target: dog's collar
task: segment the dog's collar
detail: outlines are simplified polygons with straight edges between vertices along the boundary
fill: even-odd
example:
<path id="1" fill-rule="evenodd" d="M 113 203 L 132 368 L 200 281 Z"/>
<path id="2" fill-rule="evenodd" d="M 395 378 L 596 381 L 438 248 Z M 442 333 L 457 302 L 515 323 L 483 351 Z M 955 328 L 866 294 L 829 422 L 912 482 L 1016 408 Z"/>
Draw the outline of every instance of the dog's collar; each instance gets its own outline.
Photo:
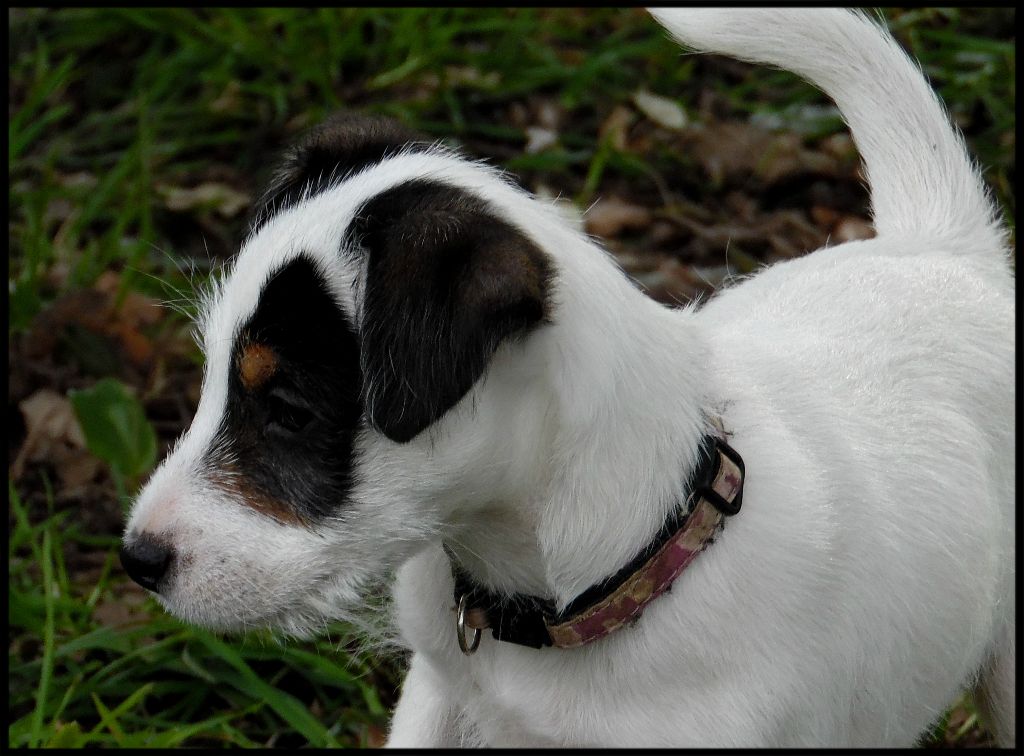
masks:
<path id="1" fill-rule="evenodd" d="M 536 648 L 548 646 L 572 648 L 591 643 L 636 620 L 648 604 L 670 588 L 672 583 L 709 543 L 725 517 L 736 514 L 741 507 L 745 465 L 740 456 L 719 436 L 707 435 L 702 439 L 701 462 L 692 478 L 691 490 L 686 500 L 693 506 L 674 509 L 656 536 L 640 553 L 614 575 L 584 591 L 558 613 L 551 600 L 522 594 L 507 596 L 494 593 L 475 582 L 461 566 L 450 549 L 445 545 L 455 578 L 456 626 L 459 647 L 468 655 L 476 650 L 482 629 L 490 628 L 495 639 Z M 474 634 L 471 641 L 467 639 L 467 627 Z"/>

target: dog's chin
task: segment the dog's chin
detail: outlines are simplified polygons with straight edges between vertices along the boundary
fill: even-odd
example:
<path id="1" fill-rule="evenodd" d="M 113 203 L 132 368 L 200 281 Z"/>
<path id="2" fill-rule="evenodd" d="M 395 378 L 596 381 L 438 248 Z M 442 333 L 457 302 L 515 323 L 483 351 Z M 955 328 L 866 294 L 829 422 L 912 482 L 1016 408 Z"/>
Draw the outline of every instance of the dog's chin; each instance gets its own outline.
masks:
<path id="1" fill-rule="evenodd" d="M 216 608 L 207 606 L 199 607 L 185 603 L 180 603 L 163 596 L 157 596 L 158 601 L 168 613 L 187 624 L 217 633 L 238 636 L 257 631 L 268 630 L 275 634 L 282 634 L 290 637 L 307 638 L 313 634 L 311 622 L 304 618 L 299 621 L 288 621 L 288 615 L 269 614 L 261 615 L 250 614 L 244 617 L 229 611 L 220 612 Z"/>
<path id="2" fill-rule="evenodd" d="M 390 645 L 394 633 L 391 624 L 385 580 L 352 580 L 334 576 L 315 581 L 303 588 L 297 587 L 286 596 L 269 596 L 253 590 L 239 591 L 237 587 L 217 586 L 207 583 L 199 590 L 182 585 L 163 591 L 155 596 L 168 613 L 188 624 L 219 633 L 237 636 L 264 631 L 285 638 L 304 640 L 324 635 L 334 623 L 343 623 L 363 639 L 377 645 Z"/>

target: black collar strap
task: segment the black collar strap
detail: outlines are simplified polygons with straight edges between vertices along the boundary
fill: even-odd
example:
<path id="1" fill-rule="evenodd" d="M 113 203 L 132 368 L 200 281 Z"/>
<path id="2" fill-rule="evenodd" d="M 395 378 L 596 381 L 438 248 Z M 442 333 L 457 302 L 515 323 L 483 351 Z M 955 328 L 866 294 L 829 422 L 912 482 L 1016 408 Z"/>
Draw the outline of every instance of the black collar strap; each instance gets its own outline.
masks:
<path id="1" fill-rule="evenodd" d="M 571 648 L 592 642 L 639 618 L 646 605 L 670 588 L 672 582 L 710 541 L 725 517 L 740 511 L 745 466 L 739 455 L 720 437 L 708 435 L 703 438 L 700 456 L 702 461 L 692 476 L 691 491 L 687 499 L 693 506 L 674 509 L 653 540 L 625 566 L 612 576 L 586 590 L 559 613 L 551 600 L 522 594 L 506 596 L 491 592 L 474 581 L 458 563 L 450 549 L 446 546 L 454 574 L 458 640 L 463 651 L 468 654 L 476 650 L 481 629 L 490 628 L 495 639 L 536 648 L 551 646 Z M 472 643 L 466 641 L 466 627 L 476 633 Z"/>

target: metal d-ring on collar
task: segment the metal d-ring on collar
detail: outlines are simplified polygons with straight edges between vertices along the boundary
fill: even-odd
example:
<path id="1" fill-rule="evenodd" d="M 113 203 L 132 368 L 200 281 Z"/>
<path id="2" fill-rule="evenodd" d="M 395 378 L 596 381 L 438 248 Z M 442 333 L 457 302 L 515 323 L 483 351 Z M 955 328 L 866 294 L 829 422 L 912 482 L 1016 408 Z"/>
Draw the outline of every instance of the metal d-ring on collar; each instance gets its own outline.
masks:
<path id="1" fill-rule="evenodd" d="M 473 640 L 467 644 L 466 629 L 466 612 L 468 600 L 468 594 L 462 594 L 459 600 L 457 611 L 457 635 L 459 647 L 464 654 L 468 656 L 473 654 L 479 646 L 482 632 L 479 628 L 472 628 L 474 633 Z"/>

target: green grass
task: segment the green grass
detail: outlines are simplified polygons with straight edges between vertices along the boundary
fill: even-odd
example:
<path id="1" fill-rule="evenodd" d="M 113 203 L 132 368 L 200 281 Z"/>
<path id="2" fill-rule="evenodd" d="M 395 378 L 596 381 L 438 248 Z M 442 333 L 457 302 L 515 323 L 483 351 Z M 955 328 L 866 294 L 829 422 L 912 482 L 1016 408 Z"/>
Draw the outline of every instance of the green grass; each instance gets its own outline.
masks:
<path id="1" fill-rule="evenodd" d="M 387 713 L 377 693 L 374 662 L 337 642 L 344 628 L 334 628 L 330 638 L 311 643 L 283 645 L 266 636 L 226 640 L 199 629 L 186 627 L 164 614 L 148 600 L 134 621 L 112 627 L 96 608 L 125 600 L 124 584 L 114 558 L 117 538 L 76 532 L 69 509 L 32 523 L 27 509 L 13 486 L 9 492 L 14 523 L 10 536 L 9 627 L 12 639 L 9 658 L 9 746 L 70 746 L 166 747 L 178 745 L 364 745 L 373 729 L 383 727 Z M 95 584 L 77 582 L 64 561 L 65 548 L 73 541 L 107 550 Z"/>
<path id="2" fill-rule="evenodd" d="M 529 186 L 542 181 L 584 205 L 619 181 L 643 192 L 662 185 L 705 191 L 694 202 L 719 199 L 694 171 L 693 157 L 657 146 L 644 153 L 623 151 L 599 133 L 610 112 L 641 87 L 677 99 L 691 114 L 709 91 L 728 118 L 781 113 L 812 147 L 842 127 L 834 116 L 799 125 L 800 106 L 825 103 L 820 93 L 787 74 L 681 54 L 639 10 L 502 9 L 67 9 L 14 9 L 9 16 L 9 334 L 20 345 L 52 303 L 92 285 L 106 271 L 118 272 L 121 301 L 134 291 L 166 299 L 187 291 L 239 245 L 246 219 L 215 197 L 182 210 L 169 206 L 173 191 L 213 182 L 250 196 L 268 174 L 273 156 L 296 134 L 338 107 L 383 113 L 515 171 Z M 342 626 L 316 642 L 282 644 L 264 635 L 228 640 L 178 623 L 127 583 L 116 560 L 117 526 L 89 527 L 96 498 L 75 498 L 44 463 L 9 488 L 9 746 L 362 745 L 376 741 L 399 677 L 394 663 L 354 651 Z M 1012 11 L 996 9 L 886 10 L 891 27 L 922 62 L 969 141 L 1009 219 L 1014 213 L 1015 53 Z M 88 388 L 109 372 L 128 382 L 147 408 L 169 390 L 98 363 L 92 343 L 64 333 L 62 345 L 35 370 L 15 364 L 22 388 Z M 558 145 L 538 154 L 524 154 L 527 134 L 515 115 L 548 104 L 563 112 Z M 107 497 L 124 505 L 139 480 L 113 466 L 115 475 L 102 478 Z M 940 721 L 935 742 L 963 738 Z M 178 429 L 161 427 L 158 440 L 165 448 Z M 183 324 L 176 313 L 161 327 L 172 332 Z M 200 357 L 193 349 L 184 361 L 194 371 Z"/>

